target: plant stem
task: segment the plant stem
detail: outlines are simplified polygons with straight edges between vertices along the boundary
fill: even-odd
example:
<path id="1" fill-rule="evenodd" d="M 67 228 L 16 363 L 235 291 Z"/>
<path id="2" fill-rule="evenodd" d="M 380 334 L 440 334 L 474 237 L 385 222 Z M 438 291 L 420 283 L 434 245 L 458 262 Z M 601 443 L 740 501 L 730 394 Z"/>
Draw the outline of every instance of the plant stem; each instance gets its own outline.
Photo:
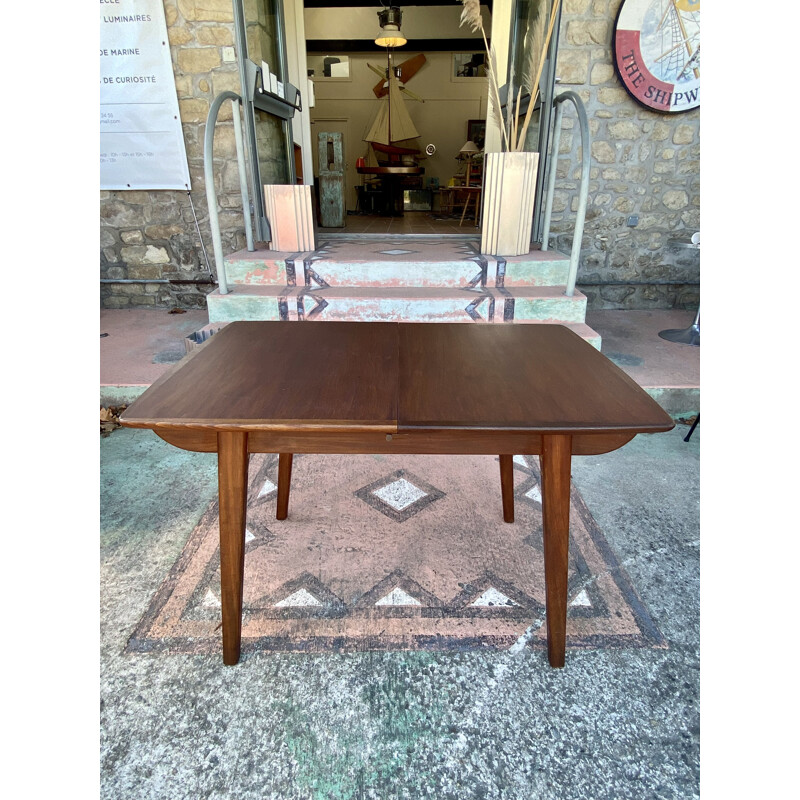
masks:
<path id="1" fill-rule="evenodd" d="M 494 94 L 494 101 L 496 104 L 497 117 L 500 122 L 500 126 L 506 151 L 510 149 L 508 139 L 508 135 L 502 120 L 502 113 L 497 82 L 496 65 L 496 55 L 493 49 L 489 47 L 483 27 L 481 23 L 481 31 L 486 50 L 490 58 L 490 69 L 489 82 Z"/>
<path id="2" fill-rule="evenodd" d="M 505 121 L 506 129 L 510 131 L 513 127 L 512 116 L 514 109 L 513 104 L 507 102 L 506 107 L 506 117 Z M 509 96 L 513 97 L 514 91 L 514 75 L 512 70 L 509 77 L 508 90 Z"/>
<path id="3" fill-rule="evenodd" d="M 516 151 L 521 149 L 517 140 L 519 117 L 519 110 L 521 99 L 522 89 L 522 85 L 520 85 L 517 95 L 516 104 L 516 112 L 514 113 L 512 139 L 512 150 Z"/>

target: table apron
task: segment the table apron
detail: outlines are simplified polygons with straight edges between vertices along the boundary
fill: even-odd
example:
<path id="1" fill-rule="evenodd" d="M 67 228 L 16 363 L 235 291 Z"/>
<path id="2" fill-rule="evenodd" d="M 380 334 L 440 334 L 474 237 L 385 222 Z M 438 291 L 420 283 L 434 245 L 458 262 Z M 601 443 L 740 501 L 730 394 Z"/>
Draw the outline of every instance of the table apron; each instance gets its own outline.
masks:
<path id="1" fill-rule="evenodd" d="M 355 433 L 310 431 L 302 432 L 251 430 L 242 429 L 247 435 L 247 445 L 249 453 L 338 454 L 465 454 L 484 455 L 513 454 L 536 455 L 542 452 L 543 434 L 517 431 L 475 431 L 463 430 L 402 432 L 390 434 L 375 432 L 359 432 Z M 165 429 L 160 427 L 153 429 L 162 439 L 179 448 L 199 452 L 218 452 L 217 431 L 210 429 L 176 428 Z M 594 455 L 610 452 L 623 446 L 635 436 L 636 432 L 572 433 L 572 455 Z"/>

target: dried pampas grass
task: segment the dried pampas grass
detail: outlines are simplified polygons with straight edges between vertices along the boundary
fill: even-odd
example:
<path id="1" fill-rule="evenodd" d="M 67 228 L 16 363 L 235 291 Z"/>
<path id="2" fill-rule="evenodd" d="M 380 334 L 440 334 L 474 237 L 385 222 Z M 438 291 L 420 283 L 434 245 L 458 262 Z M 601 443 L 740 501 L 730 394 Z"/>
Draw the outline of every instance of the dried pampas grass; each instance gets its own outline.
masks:
<path id="1" fill-rule="evenodd" d="M 488 58 L 487 70 L 489 79 L 492 116 L 502 131 L 504 150 L 521 151 L 524 147 L 527 132 L 539 91 L 539 85 L 561 0 L 554 0 L 548 14 L 549 0 L 544 0 L 539 6 L 536 18 L 529 21 L 525 42 L 528 58 L 519 80 L 512 74 L 509 78 L 505 120 L 502 120 L 496 55 L 494 48 L 489 46 L 483 25 L 480 8 L 480 0 L 461 0 L 463 6 L 460 21 L 461 26 L 466 24 L 474 32 L 481 31 Z M 523 88 L 529 92 L 529 102 L 525 117 L 520 128 L 520 106 Z M 513 94 L 516 88 L 516 99 Z"/>
<path id="2" fill-rule="evenodd" d="M 497 79 L 497 73 L 496 54 L 494 48 L 489 46 L 482 20 L 480 8 L 480 0 L 462 0 L 463 6 L 460 21 L 460 27 L 467 24 L 473 32 L 480 30 L 488 58 L 486 69 L 488 74 L 490 89 L 490 105 L 492 115 L 502 132 L 505 149 L 510 150 L 507 127 L 500 118 L 501 106 L 499 95 L 499 85 Z"/>
<path id="3" fill-rule="evenodd" d="M 474 33 L 480 29 L 483 33 L 483 28 L 480 7 L 480 0 L 462 0 L 463 7 L 460 20 L 460 26 L 467 24 Z"/>

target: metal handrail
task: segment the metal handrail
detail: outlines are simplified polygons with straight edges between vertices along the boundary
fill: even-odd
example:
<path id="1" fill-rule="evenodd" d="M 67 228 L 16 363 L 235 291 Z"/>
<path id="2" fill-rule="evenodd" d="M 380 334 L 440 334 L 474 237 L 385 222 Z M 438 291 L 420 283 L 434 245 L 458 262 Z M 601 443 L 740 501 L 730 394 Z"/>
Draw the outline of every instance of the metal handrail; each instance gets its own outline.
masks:
<path id="1" fill-rule="evenodd" d="M 239 177 L 248 252 L 255 250 L 250 212 L 250 202 L 245 168 L 244 147 L 240 110 L 243 104 L 242 97 L 231 91 L 224 91 L 214 99 L 209 110 L 204 137 L 204 171 L 206 192 L 218 285 L 220 294 L 228 294 L 228 290 L 221 240 L 213 167 L 213 150 L 214 134 L 219 111 L 224 101 L 231 100 L 233 108 L 233 117 Z"/>
<path id="2" fill-rule="evenodd" d="M 556 108 L 552 149 L 552 159 L 549 171 L 541 249 L 545 252 L 548 248 L 548 244 L 552 211 L 552 206 L 564 104 L 568 100 L 574 104 L 578 115 L 581 138 L 581 148 L 582 166 L 577 213 L 571 251 L 569 271 L 565 294 L 572 297 L 575 289 L 587 204 L 590 167 L 590 138 L 588 121 L 584 105 L 580 97 L 574 91 L 566 91 L 556 96 L 553 102 Z"/>

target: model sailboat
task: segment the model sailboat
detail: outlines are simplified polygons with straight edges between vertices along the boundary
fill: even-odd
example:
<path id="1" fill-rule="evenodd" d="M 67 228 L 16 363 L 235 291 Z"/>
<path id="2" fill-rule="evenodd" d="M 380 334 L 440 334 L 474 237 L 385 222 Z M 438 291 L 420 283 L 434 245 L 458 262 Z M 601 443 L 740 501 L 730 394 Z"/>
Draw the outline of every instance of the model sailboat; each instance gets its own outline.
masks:
<path id="1" fill-rule="evenodd" d="M 398 78 L 389 69 L 388 90 L 380 100 L 380 106 L 373 122 L 364 140 L 372 145 L 374 151 L 387 154 L 392 161 L 398 156 L 419 154 L 419 150 L 415 141 L 420 135 L 413 123 L 406 108 Z"/>

